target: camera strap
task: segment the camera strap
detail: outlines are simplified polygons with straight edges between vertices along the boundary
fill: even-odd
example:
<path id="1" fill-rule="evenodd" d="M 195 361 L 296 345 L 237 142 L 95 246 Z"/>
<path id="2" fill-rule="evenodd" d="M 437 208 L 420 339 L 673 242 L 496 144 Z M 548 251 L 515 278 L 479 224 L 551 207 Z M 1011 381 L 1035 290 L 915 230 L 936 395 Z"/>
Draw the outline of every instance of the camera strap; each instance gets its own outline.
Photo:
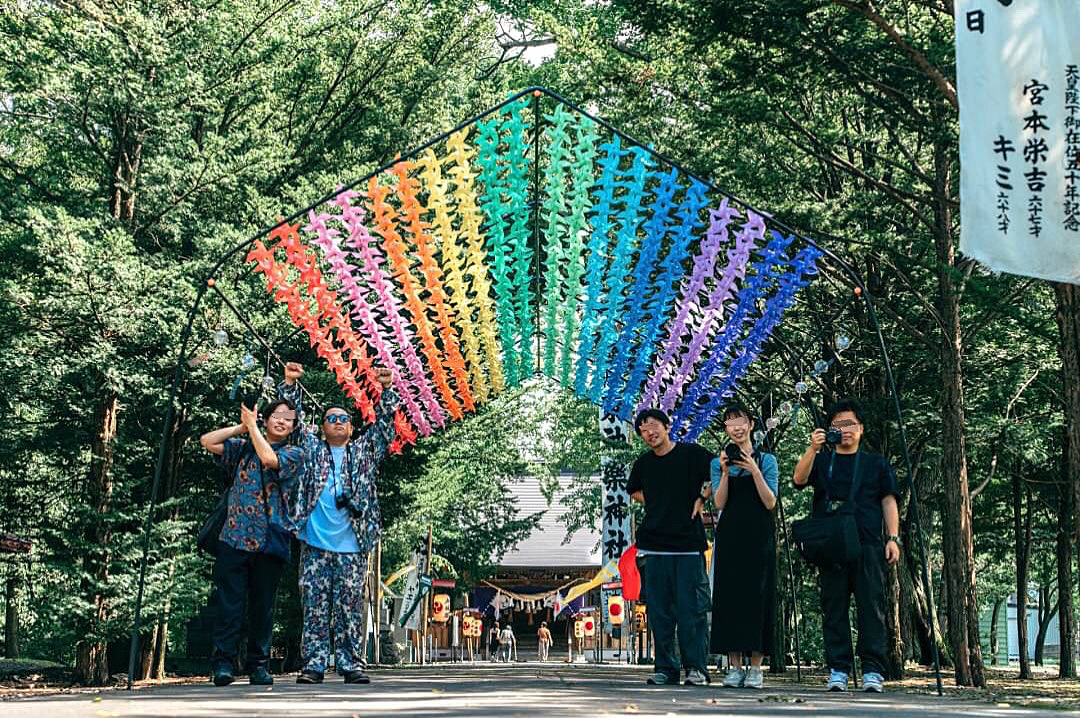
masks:
<path id="1" fill-rule="evenodd" d="M 859 470 L 860 466 L 861 452 L 857 450 L 855 454 L 852 481 L 847 501 L 852 502 L 854 501 L 860 480 L 860 474 Z M 825 492 L 826 506 L 832 501 L 830 490 L 837 453 L 832 451 L 830 457 L 825 486 Z"/>
<path id="2" fill-rule="evenodd" d="M 324 441 L 328 453 L 328 457 L 331 471 L 331 476 L 334 480 L 335 498 L 339 497 L 344 495 L 343 486 L 344 482 L 341 474 L 337 470 L 332 449 L 328 442 Z M 344 446 L 344 458 L 342 470 L 348 471 L 351 464 L 351 441 Z"/>

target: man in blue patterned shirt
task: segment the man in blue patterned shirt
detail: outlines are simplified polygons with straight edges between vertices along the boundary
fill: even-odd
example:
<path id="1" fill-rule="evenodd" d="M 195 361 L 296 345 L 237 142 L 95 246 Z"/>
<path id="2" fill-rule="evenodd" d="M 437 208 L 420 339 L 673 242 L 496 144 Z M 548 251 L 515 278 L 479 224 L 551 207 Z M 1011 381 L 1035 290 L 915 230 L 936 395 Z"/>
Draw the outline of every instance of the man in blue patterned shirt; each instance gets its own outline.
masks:
<path id="1" fill-rule="evenodd" d="M 217 614 L 213 631 L 213 682 L 220 687 L 232 682 L 238 642 L 242 633 L 244 609 L 250 598 L 248 642 L 246 670 L 253 685 L 270 685 L 274 681 L 268 670 L 272 632 L 274 599 L 282 570 L 289 557 L 288 515 L 283 494 L 301 473 L 304 463 L 303 448 L 285 443 L 296 425 L 296 409 L 290 401 L 280 399 L 263 408 L 266 436 L 260 431 L 255 410 L 241 406 L 242 423 L 206 433 L 200 439 L 201 445 L 219 458 L 219 462 L 231 469 L 232 485 L 229 491 L 227 516 L 219 538 L 213 574 L 216 591 Z"/>
<path id="2" fill-rule="evenodd" d="M 391 370 L 378 368 L 375 376 L 383 388 L 375 410 L 375 423 L 354 441 L 351 415 L 341 407 L 326 408 L 322 418 L 322 440 L 312 431 L 304 430 L 302 442 L 308 458 L 293 498 L 291 515 L 301 541 L 300 584 L 304 616 L 301 649 L 303 668 L 297 683 L 321 683 L 328 663 L 331 623 L 336 637 L 335 666 L 347 683 L 369 683 L 369 678 L 363 672 L 366 636 L 363 628 L 364 586 L 368 557 L 380 533 L 380 516 L 375 481 L 377 469 L 395 435 L 394 416 L 400 399 L 391 387 Z M 290 362 L 285 369 L 285 382 L 279 389 L 281 396 L 294 401 L 302 417 L 300 394 L 294 382 L 304 375 L 301 365 Z"/>

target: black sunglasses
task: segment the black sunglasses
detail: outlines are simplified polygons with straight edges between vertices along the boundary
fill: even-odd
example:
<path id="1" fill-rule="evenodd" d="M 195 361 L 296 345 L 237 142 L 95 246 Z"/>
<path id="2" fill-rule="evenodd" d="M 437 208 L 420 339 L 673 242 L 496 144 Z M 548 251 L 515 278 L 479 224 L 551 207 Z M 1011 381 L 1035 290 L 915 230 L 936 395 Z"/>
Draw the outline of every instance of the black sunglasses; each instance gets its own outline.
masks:
<path id="1" fill-rule="evenodd" d="M 335 424 L 339 423 L 344 424 L 351 422 L 351 417 L 346 414 L 336 414 L 324 417 L 324 421 L 329 424 Z"/>

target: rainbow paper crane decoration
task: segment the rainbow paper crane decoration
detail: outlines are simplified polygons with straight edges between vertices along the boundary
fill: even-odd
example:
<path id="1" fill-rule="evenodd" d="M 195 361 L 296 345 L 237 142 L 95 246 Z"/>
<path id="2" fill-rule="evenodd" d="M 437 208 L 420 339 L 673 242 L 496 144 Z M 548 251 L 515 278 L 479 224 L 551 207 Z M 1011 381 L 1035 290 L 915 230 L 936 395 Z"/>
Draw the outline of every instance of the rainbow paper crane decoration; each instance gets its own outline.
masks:
<path id="1" fill-rule="evenodd" d="M 625 141 L 584 115 L 557 104 L 536 135 L 539 98 L 522 97 L 352 188 L 342 189 L 298 224 L 283 224 L 255 243 L 247 258 L 332 372 L 364 418 L 371 420 L 380 387 L 374 380 L 374 366 L 388 366 L 403 404 L 396 420 L 399 446 L 461 419 L 503 391 L 541 373 L 625 420 L 643 407 L 661 407 L 673 417 L 675 438 L 696 439 L 729 397 L 802 287 L 816 274 L 820 251 L 769 229 L 763 216 L 743 209 L 702 182 L 664 164 L 650 150 Z"/>

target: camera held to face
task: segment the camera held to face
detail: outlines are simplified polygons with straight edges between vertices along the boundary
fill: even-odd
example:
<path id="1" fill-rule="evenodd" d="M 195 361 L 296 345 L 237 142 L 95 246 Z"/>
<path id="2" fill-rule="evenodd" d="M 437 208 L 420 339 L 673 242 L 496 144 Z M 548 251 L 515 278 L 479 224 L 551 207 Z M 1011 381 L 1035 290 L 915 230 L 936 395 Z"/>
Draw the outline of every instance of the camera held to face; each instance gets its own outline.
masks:
<path id="1" fill-rule="evenodd" d="M 835 446 L 841 443 L 843 436 L 841 430 L 834 427 L 829 427 L 826 431 L 825 441 L 826 445 Z"/>

